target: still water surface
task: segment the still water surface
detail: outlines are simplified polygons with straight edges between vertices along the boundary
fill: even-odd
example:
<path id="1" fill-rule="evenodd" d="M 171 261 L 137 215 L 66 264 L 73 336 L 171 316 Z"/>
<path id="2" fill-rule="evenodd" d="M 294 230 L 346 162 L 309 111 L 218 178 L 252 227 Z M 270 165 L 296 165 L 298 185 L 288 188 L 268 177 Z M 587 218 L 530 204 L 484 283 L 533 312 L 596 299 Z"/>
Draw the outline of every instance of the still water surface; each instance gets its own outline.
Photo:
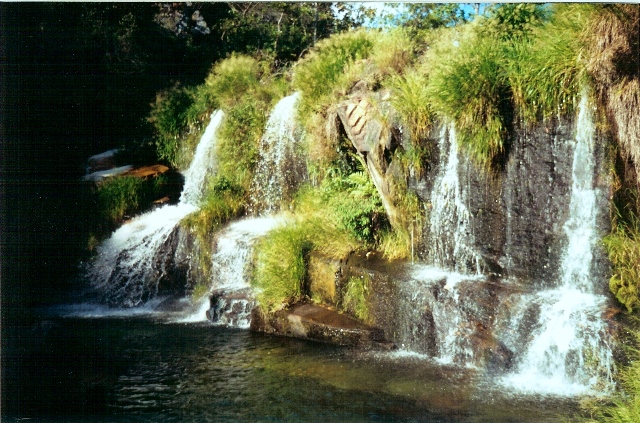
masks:
<path id="1" fill-rule="evenodd" d="M 351 349 L 212 326 L 207 323 L 176 323 L 164 316 L 138 316 L 90 318 L 52 316 L 47 315 L 25 332 L 29 343 L 10 357 L 4 382 L 12 385 L 3 392 L 3 421 L 62 422 L 79 421 L 96 422 L 332 422 L 400 421 L 405 422 L 561 422 L 577 412 L 577 400 L 552 397 L 517 396 L 505 392 L 491 383 L 490 377 L 477 370 L 436 365 L 427 359 L 408 354 L 355 351 Z"/>

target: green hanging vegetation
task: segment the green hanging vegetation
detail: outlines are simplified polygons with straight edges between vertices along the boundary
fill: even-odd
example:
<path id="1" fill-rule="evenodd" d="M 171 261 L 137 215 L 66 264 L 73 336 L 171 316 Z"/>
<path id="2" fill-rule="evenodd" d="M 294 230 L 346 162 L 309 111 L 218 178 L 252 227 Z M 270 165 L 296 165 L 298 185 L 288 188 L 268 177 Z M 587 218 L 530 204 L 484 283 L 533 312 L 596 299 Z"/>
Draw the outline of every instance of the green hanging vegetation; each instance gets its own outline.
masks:
<path id="1" fill-rule="evenodd" d="M 371 323 L 370 318 L 371 320 L 367 299 L 368 293 L 371 288 L 371 283 L 369 277 L 365 275 L 366 276 L 355 277 L 351 277 L 347 282 L 344 296 L 342 300 L 342 309 L 347 312 L 355 316 L 359 319 L 366 323 Z"/>

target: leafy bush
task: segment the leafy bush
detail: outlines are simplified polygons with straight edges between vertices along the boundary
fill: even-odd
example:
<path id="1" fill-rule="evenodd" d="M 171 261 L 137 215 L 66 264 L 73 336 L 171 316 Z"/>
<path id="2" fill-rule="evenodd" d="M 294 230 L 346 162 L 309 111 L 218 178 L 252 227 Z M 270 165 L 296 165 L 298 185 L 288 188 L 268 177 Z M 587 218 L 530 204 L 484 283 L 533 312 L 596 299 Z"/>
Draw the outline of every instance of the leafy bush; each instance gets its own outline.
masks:
<path id="1" fill-rule="evenodd" d="M 389 227 L 386 213 L 376 188 L 365 171 L 361 171 L 346 175 L 336 172 L 325 179 L 321 187 L 323 199 L 328 203 L 330 215 L 334 218 L 338 228 L 346 231 L 357 240 L 367 245 L 375 245 L 378 232 Z"/>

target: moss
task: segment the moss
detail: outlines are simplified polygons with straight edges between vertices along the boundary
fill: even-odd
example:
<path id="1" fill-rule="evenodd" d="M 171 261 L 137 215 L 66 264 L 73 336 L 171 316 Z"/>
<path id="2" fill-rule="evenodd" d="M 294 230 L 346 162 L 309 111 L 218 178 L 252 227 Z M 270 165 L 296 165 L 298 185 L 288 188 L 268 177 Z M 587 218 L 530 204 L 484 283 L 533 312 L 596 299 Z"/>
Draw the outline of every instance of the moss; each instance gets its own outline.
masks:
<path id="1" fill-rule="evenodd" d="M 370 317 L 369 306 L 367 300 L 368 293 L 371 288 L 371 283 L 368 276 L 362 276 L 358 277 L 351 277 L 347 282 L 342 302 L 342 309 L 347 312 L 352 314 L 365 323 L 370 323 Z"/>

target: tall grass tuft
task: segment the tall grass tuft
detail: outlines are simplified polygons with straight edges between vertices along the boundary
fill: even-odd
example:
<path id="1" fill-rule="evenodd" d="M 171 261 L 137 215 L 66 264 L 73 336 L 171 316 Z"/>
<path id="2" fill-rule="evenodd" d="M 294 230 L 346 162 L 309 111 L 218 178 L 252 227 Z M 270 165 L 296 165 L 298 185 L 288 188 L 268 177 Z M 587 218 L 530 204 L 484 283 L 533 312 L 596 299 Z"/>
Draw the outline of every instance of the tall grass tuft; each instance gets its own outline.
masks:
<path id="1" fill-rule="evenodd" d="M 206 90 L 206 94 L 216 101 L 217 106 L 226 111 L 238 104 L 244 94 L 255 91 L 260 83 L 261 69 L 259 61 L 249 56 L 235 54 L 230 57 L 215 64 L 211 72 L 205 81 Z"/>
<path id="2" fill-rule="evenodd" d="M 588 402 L 582 406 L 590 413 L 591 418 L 585 421 L 591 422 L 610 423 L 635 423 L 640 421 L 640 351 L 635 347 L 626 347 L 626 353 L 629 360 L 628 364 L 619 370 L 618 376 L 620 391 L 616 393 L 612 400 L 604 404 L 596 402 L 592 404 Z M 630 330 L 633 338 L 633 343 L 637 346 L 640 342 L 640 333 L 637 328 L 637 321 L 634 328 Z"/>
<path id="3" fill-rule="evenodd" d="M 147 197 L 145 190 L 146 181 L 140 178 L 132 176 L 121 176 L 109 178 L 97 184 L 95 189 L 95 193 L 98 211 L 106 221 L 115 224 L 122 220 L 125 216 L 137 212 Z"/>
<path id="4" fill-rule="evenodd" d="M 433 125 L 434 115 L 430 102 L 430 94 L 427 88 L 427 79 L 425 75 L 415 70 L 412 70 L 403 75 L 398 75 L 392 78 L 389 85 L 393 92 L 391 102 L 394 108 L 400 115 L 404 123 L 410 132 L 412 142 L 417 146 L 424 144 L 420 142 L 426 138 Z"/>
<path id="5" fill-rule="evenodd" d="M 444 120 L 451 119 L 455 122 L 460 144 L 474 161 L 488 169 L 494 160 L 504 151 L 506 135 L 509 123 L 508 116 L 504 114 L 505 103 L 510 97 L 509 87 L 506 83 L 501 63 L 501 45 L 489 37 L 480 37 L 470 29 L 460 34 L 452 32 L 450 37 L 443 37 L 437 47 L 427 54 L 429 79 L 427 91 L 435 112 Z"/>
<path id="6" fill-rule="evenodd" d="M 610 289 L 616 297 L 627 309 L 630 312 L 640 307 L 640 299 L 638 298 L 640 283 L 640 226 L 638 220 L 634 219 L 631 223 L 626 224 L 622 223 L 618 223 L 604 240 L 604 244 L 607 249 L 610 260 L 613 266 L 613 274 L 609 282 Z"/>
<path id="7" fill-rule="evenodd" d="M 507 77 L 513 93 L 513 98 L 519 112 L 526 122 L 535 122 L 554 115 L 563 115 L 572 112 L 577 104 L 580 91 L 587 81 L 586 66 L 584 59 L 584 46 L 581 35 L 589 19 L 591 8 L 580 5 L 557 5 L 550 21 L 543 26 L 534 28 L 531 32 L 531 36 L 514 40 L 505 46 L 504 52 Z"/>
<path id="8" fill-rule="evenodd" d="M 341 83 L 345 83 L 344 78 L 346 67 L 357 60 L 367 58 L 373 50 L 374 40 L 373 34 L 364 30 L 355 31 L 342 33 L 320 41 L 312 51 L 294 67 L 293 86 L 303 94 L 299 107 L 300 116 L 303 118 L 315 112 L 321 111 L 331 100 L 332 95 L 336 90 L 344 92 L 345 88 Z"/>
<path id="9" fill-rule="evenodd" d="M 253 285 L 258 288 L 258 301 L 263 309 L 273 312 L 300 298 L 303 293 L 303 286 L 306 274 L 306 266 L 307 256 L 312 247 L 308 234 L 303 226 L 293 224 L 275 229 L 257 243 L 255 251 L 256 263 L 253 281 Z"/>
<path id="10" fill-rule="evenodd" d="M 368 292 L 371 288 L 371 283 L 368 277 L 364 276 L 359 277 L 351 277 L 347 282 L 344 296 L 342 300 L 342 309 L 347 312 L 352 314 L 366 323 L 370 323 L 371 316 L 370 315 L 367 299 Z"/>

